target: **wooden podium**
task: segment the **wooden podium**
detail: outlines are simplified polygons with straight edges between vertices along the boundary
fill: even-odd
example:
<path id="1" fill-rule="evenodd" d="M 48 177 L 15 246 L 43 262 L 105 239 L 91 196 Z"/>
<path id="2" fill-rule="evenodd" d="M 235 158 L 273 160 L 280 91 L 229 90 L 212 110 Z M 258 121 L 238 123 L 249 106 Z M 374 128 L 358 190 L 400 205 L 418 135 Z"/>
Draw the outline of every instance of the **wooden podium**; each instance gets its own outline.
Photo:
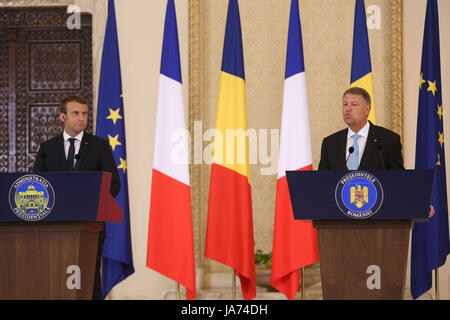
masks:
<path id="1" fill-rule="evenodd" d="M 411 221 L 373 221 L 369 222 L 357 221 L 314 221 L 313 226 L 317 229 L 320 258 L 321 282 L 323 294 L 323 299 L 349 299 L 353 300 L 376 299 L 382 299 L 399 300 L 403 298 L 404 284 L 406 272 Z M 376 284 L 371 283 L 370 277 L 374 271 L 372 266 L 378 266 L 381 273 L 379 288 L 368 289 Z"/>
<path id="2" fill-rule="evenodd" d="M 410 232 L 414 221 L 427 221 L 434 172 L 430 170 L 392 170 L 388 171 L 353 172 L 343 171 L 314 171 L 308 172 L 286 171 L 295 220 L 313 220 L 313 226 L 317 229 L 323 299 L 375 300 L 382 299 L 398 300 L 403 299 L 405 283 Z"/>
<path id="3" fill-rule="evenodd" d="M 103 230 L 104 222 L 121 222 L 123 211 L 109 192 L 111 178 L 111 174 L 104 172 L 75 172 L 77 173 L 0 174 L 0 194 L 9 195 L 9 204 L 1 201 L 0 220 L 0 299 L 88 299 L 92 299 L 99 231 Z M 40 209 L 23 210 L 24 207 L 37 208 L 46 195 L 49 200 L 46 207 L 51 209 L 44 217 L 38 216 Z M 28 204 L 21 207 L 20 197 L 28 199 Z"/>

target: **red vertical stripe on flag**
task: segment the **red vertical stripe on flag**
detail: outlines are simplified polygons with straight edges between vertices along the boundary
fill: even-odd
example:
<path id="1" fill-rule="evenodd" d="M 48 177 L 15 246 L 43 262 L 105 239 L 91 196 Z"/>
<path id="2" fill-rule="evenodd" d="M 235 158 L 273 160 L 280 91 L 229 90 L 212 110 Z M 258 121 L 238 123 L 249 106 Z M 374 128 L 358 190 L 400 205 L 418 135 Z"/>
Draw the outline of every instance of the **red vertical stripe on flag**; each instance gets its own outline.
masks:
<path id="1" fill-rule="evenodd" d="M 229 266 L 235 269 L 240 279 L 243 295 L 245 299 L 253 299 L 256 295 L 254 249 L 251 192 L 251 188 L 247 177 L 227 168 L 216 164 L 212 164 L 207 227 L 205 254 L 206 257 L 212 259 Z"/>
<path id="2" fill-rule="evenodd" d="M 148 247 L 147 252 L 147 266 L 172 279 L 180 283 L 187 288 L 187 298 L 192 299 L 196 297 L 195 276 L 195 267 L 193 247 L 193 241 L 190 187 L 154 169 L 153 168 L 151 195 Z"/>
<path id="3" fill-rule="evenodd" d="M 299 289 L 299 269 L 310 264 L 317 262 L 319 258 L 316 231 L 312 226 L 312 222 L 308 221 L 299 221 L 294 219 L 286 176 L 284 176 L 278 179 L 277 184 L 276 207 L 274 231 L 274 240 L 272 256 L 271 285 L 278 290 L 286 295 L 289 300 L 294 298 Z M 299 170 L 313 170 L 311 165 Z"/>

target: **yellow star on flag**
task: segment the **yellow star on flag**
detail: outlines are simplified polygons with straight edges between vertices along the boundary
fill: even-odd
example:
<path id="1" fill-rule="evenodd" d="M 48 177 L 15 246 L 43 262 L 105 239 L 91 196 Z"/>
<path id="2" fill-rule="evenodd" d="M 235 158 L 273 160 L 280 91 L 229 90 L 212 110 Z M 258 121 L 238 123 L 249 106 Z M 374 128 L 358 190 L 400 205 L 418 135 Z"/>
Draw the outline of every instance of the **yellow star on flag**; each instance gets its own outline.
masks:
<path id="1" fill-rule="evenodd" d="M 121 169 L 123 169 L 125 175 L 126 172 L 127 166 L 127 161 L 122 158 L 120 158 L 120 160 L 121 164 L 116 168 Z"/>
<path id="2" fill-rule="evenodd" d="M 115 147 L 118 145 L 122 145 L 122 143 L 118 141 L 119 135 L 118 133 L 116 136 L 112 137 L 112 136 L 108 134 L 109 142 L 111 147 L 113 151 L 115 151 Z"/>
<path id="3" fill-rule="evenodd" d="M 426 82 L 427 81 L 423 79 L 423 73 L 421 73 L 420 78 L 420 84 L 419 88 L 422 89 L 422 84 Z"/>
<path id="4" fill-rule="evenodd" d="M 105 119 L 111 119 L 115 125 L 117 120 L 119 119 L 123 119 L 123 117 L 119 114 L 120 108 L 119 108 L 115 110 L 109 108 L 110 115 Z"/>
<path id="5" fill-rule="evenodd" d="M 427 90 L 428 91 L 432 91 L 432 92 L 434 96 L 437 89 L 436 85 L 436 81 L 433 82 L 429 81 L 428 82 L 429 86 Z"/>
<path id="6" fill-rule="evenodd" d="M 441 166 L 440 158 L 440 154 L 437 154 L 438 158 L 438 160 L 436 164 L 437 166 Z"/>
<path id="7" fill-rule="evenodd" d="M 442 105 L 440 107 L 438 104 L 438 109 L 437 113 L 439 117 L 440 121 L 442 121 L 443 112 Z"/>
<path id="8" fill-rule="evenodd" d="M 441 148 L 443 147 L 444 139 L 443 133 L 440 133 L 439 131 L 439 138 L 438 140 L 441 146 Z"/>

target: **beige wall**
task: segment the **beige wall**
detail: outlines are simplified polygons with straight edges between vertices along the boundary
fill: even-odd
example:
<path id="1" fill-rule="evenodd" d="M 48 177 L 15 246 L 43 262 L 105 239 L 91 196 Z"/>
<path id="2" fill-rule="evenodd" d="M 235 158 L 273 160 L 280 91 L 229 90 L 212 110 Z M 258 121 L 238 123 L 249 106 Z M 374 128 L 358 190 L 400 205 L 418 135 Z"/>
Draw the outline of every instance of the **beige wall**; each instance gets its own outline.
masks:
<path id="1" fill-rule="evenodd" d="M 116 9 L 124 98 L 127 142 L 128 170 L 131 219 L 131 228 L 135 274 L 114 289 L 110 298 L 119 299 L 153 299 L 174 298 L 174 296 L 165 296 L 168 290 L 175 290 L 174 282 L 147 268 L 146 259 L 151 177 L 157 97 L 163 32 L 163 26 L 165 15 L 166 1 L 131 0 L 116 0 Z M 188 95 L 188 0 L 175 0 L 179 32 L 182 70 L 186 106 Z"/>
<path id="2" fill-rule="evenodd" d="M 145 267 L 152 157 L 154 130 L 154 120 L 157 92 L 163 22 L 165 9 L 165 1 L 132 0 L 116 0 L 123 83 L 125 99 L 129 166 L 130 199 L 134 258 L 136 273 L 114 289 L 111 298 L 162 299 L 169 290 L 174 290 L 175 284 L 171 281 Z M 413 168 L 414 162 L 418 91 L 417 87 L 420 64 L 422 35 L 426 0 L 406 0 L 404 4 L 404 142 L 405 164 L 406 168 Z M 180 38 L 185 96 L 187 106 L 188 54 L 188 0 L 177 0 L 176 5 Z M 450 21 L 444 18 L 450 11 L 450 2 L 446 0 L 439 0 L 440 12 L 442 75 L 443 83 L 450 84 L 450 40 L 443 36 L 450 33 Z M 450 300 L 450 262 L 441 271 L 441 298 Z M 448 84 L 443 90 L 444 106 L 449 105 L 450 92 Z M 446 136 L 449 136 L 449 118 L 445 117 Z"/>
<path id="3" fill-rule="evenodd" d="M 116 0 L 117 4 L 120 48 L 126 111 L 127 141 L 129 164 L 130 201 L 132 218 L 133 249 L 136 273 L 116 288 L 112 293 L 112 298 L 137 298 L 162 299 L 166 291 L 175 289 L 173 282 L 145 267 L 151 170 L 154 129 L 154 119 L 158 82 L 162 29 L 166 1 L 132 0 L 134 1 Z M 422 35 L 426 0 L 406 0 L 404 4 L 404 138 L 405 166 L 413 169 L 414 163 L 416 122 L 417 114 L 417 87 L 420 64 Z M 450 48 L 449 39 L 442 36 L 450 33 L 450 21 L 442 18 L 450 11 L 450 1 L 440 0 L 441 48 L 443 83 L 450 83 Z M 188 0 L 177 0 L 176 3 L 185 89 L 188 77 L 187 71 L 188 53 Z M 441 298 L 450 299 L 449 284 L 450 280 L 449 263 L 441 271 Z M 450 91 L 443 89 L 444 106 L 449 105 Z M 446 136 L 448 136 L 449 120 L 445 117 Z"/>
<path id="4" fill-rule="evenodd" d="M 135 273 L 116 287 L 109 297 L 115 299 L 153 299 L 174 298 L 175 283 L 146 267 L 146 253 L 154 132 L 163 25 L 166 0 L 116 0 L 116 6 L 126 120 L 128 163 L 128 176 L 130 196 L 131 224 Z M 419 71 L 422 46 L 422 39 L 426 0 L 404 0 L 403 10 L 404 44 L 404 142 L 405 165 L 408 168 L 414 168 L 414 163 Z M 441 57 L 444 109 L 450 104 L 450 20 L 450 0 L 439 0 L 441 39 Z M 177 13 L 186 107 L 188 104 L 188 34 L 189 0 L 175 0 Z M 103 8 L 97 4 L 102 0 L 79 0 L 75 2 L 88 11 L 94 10 L 94 79 L 98 75 L 100 55 L 99 50 L 102 39 L 101 22 L 104 18 Z M 441 299 L 450 299 L 450 261 L 441 270 Z M 309 27 L 305 24 L 312 23 L 313 17 L 302 17 L 302 27 L 307 34 Z M 444 115 L 445 136 L 449 137 L 450 118 Z M 68 0 L 62 0 L 58 3 L 54 1 L 41 1 L 39 5 L 62 4 L 73 2 Z M 300 6 L 309 6 L 317 0 L 300 0 Z M 366 0 L 366 6 L 379 1 Z M 315 142 L 320 141 L 323 137 L 312 137 Z M 245 20 L 246 14 L 241 11 L 241 18 Z M 450 159 L 447 145 L 446 159 Z M 372 53 L 374 62 L 378 58 Z"/>
<path id="5" fill-rule="evenodd" d="M 302 21 L 303 48 L 306 68 L 306 78 L 311 129 L 313 168 L 317 168 L 320 155 L 320 147 L 323 137 L 343 128 L 344 124 L 341 118 L 340 97 L 349 84 L 350 77 L 354 8 L 355 0 L 322 0 L 318 1 L 300 1 L 300 13 Z M 248 122 L 250 130 L 266 130 L 278 140 L 277 132 L 280 128 L 285 67 L 286 42 L 289 20 L 290 0 L 240 0 L 239 4 L 243 42 Z M 377 123 L 400 132 L 401 128 L 393 119 L 400 107 L 395 101 L 400 102 L 401 87 L 393 82 L 399 77 L 394 70 L 401 70 L 401 50 L 400 23 L 391 25 L 391 21 L 401 21 L 401 2 L 397 0 L 371 0 L 370 5 L 376 5 L 380 12 L 379 16 L 380 28 L 370 30 L 369 34 L 372 56 L 377 116 Z M 201 0 L 200 15 L 201 23 L 199 50 L 202 64 L 190 68 L 200 69 L 200 80 L 191 75 L 190 80 L 193 87 L 197 82 L 200 89 L 200 104 L 190 105 L 194 119 L 202 121 L 204 130 L 215 126 L 217 99 L 227 5 L 227 1 Z M 268 144 L 272 158 L 272 173 L 266 173 L 270 167 L 263 163 L 262 156 L 250 164 L 255 248 L 268 252 L 272 251 L 275 203 L 276 175 L 278 148 L 262 135 L 258 135 L 258 153 Z M 199 239 L 195 248 L 197 253 L 204 251 L 204 241 L 207 218 L 210 176 L 210 165 L 202 164 L 200 173 L 194 172 L 190 179 L 200 187 L 193 190 L 194 209 L 194 224 L 200 226 Z M 205 273 L 230 272 L 230 268 L 200 256 L 196 261 Z M 191 51 L 196 52 L 196 43 L 191 43 Z M 230 276 L 223 275 L 228 280 Z"/>

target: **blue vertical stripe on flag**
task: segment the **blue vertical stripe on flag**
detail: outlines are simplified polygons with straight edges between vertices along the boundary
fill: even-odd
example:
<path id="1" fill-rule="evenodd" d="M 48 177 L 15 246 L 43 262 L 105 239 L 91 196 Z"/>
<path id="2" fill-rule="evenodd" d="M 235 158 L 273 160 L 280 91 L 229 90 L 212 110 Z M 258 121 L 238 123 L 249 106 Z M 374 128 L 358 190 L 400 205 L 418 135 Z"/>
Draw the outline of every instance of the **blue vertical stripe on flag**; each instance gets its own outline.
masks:
<path id="1" fill-rule="evenodd" d="M 367 27 L 366 22 L 366 17 L 364 0 L 356 0 L 355 11 L 355 16 L 353 38 L 352 64 L 351 69 L 351 77 L 350 84 L 358 80 L 368 74 L 372 72 L 370 51 Z"/>
<path id="2" fill-rule="evenodd" d="M 243 50 L 240 17 L 239 9 L 237 0 L 229 0 L 229 5 L 228 9 L 224 43 L 222 59 L 222 71 L 236 76 L 245 80 L 245 75 L 243 55 Z"/>
<path id="3" fill-rule="evenodd" d="M 286 79 L 294 75 L 305 71 L 303 55 L 303 45 L 301 29 L 300 21 L 299 8 L 298 0 L 296 1 L 291 1 L 290 15 L 289 24 L 288 36 L 287 49 L 286 59 L 285 78 Z"/>
<path id="4" fill-rule="evenodd" d="M 178 32 L 176 14 L 174 2 L 173 0 L 169 0 L 167 3 L 167 7 L 165 21 L 163 40 L 161 62 L 161 66 L 160 73 L 178 82 L 182 83 L 181 68 L 180 58 L 179 51 Z"/>

